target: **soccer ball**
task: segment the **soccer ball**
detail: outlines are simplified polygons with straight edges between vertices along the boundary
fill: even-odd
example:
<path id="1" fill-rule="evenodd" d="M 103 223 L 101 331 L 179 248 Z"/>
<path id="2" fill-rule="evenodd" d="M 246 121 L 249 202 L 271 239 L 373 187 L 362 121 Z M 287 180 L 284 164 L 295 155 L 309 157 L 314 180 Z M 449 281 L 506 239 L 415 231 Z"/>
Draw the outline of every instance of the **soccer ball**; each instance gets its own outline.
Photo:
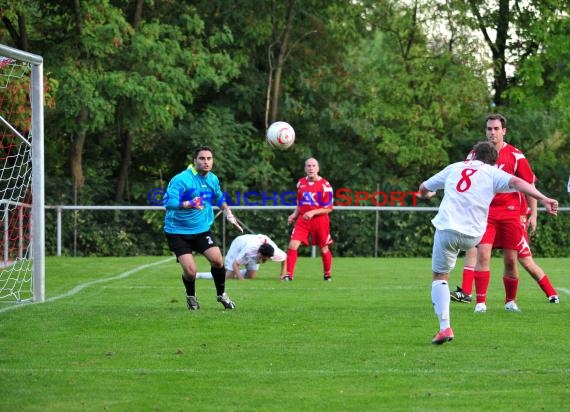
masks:
<path id="1" fill-rule="evenodd" d="M 294 142 L 295 138 L 295 132 L 292 126 L 286 122 L 282 121 L 277 121 L 269 126 L 266 136 L 267 138 L 267 142 L 273 147 L 281 150 L 285 150 L 292 146 Z"/>

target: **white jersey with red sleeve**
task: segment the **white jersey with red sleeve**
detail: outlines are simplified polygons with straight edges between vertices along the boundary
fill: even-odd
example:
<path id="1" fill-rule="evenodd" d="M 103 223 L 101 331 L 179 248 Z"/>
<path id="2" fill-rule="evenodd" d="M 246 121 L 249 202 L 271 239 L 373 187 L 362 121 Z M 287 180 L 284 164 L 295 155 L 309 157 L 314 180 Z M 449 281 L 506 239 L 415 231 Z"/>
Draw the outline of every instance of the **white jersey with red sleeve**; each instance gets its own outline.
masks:
<path id="1" fill-rule="evenodd" d="M 300 215 L 312 210 L 324 208 L 333 209 L 333 188 L 327 180 L 321 177 L 316 181 L 312 182 L 307 179 L 307 177 L 302 177 L 297 184 L 297 204 Z"/>
<path id="2" fill-rule="evenodd" d="M 451 230 L 475 237 L 482 236 L 486 230 L 489 206 L 496 193 L 509 190 L 509 182 L 512 176 L 494 167 L 477 160 L 471 160 L 452 164 L 422 183 L 427 190 L 434 191 L 444 188 L 444 196 L 436 216 L 432 221 L 433 225 L 440 230 Z"/>

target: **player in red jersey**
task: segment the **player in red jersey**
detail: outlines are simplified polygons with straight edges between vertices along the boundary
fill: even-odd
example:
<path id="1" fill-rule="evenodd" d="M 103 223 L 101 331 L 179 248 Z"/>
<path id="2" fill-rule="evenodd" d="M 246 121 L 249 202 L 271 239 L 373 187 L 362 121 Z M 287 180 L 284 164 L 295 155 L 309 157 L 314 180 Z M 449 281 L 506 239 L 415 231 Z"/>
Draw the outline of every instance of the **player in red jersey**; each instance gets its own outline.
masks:
<path id="1" fill-rule="evenodd" d="M 537 222 L 537 216 L 536 203 L 534 209 L 528 205 L 526 197 L 521 196 L 520 223 L 523 229 L 524 237 L 519 244 L 518 255 L 518 260 L 526 271 L 534 279 L 545 294 L 550 303 L 559 303 L 559 297 L 557 293 L 543 269 L 535 263 L 530 247 L 528 231 L 534 232 Z M 494 250 L 503 248 L 501 239 L 499 237 L 493 245 Z"/>
<path id="2" fill-rule="evenodd" d="M 330 224 L 329 215 L 333 208 L 333 190 L 329 182 L 319 175 L 319 163 L 315 158 L 310 158 L 305 161 L 305 169 L 306 177 L 301 178 L 297 183 L 297 208 L 288 218 L 288 224 L 295 222 L 288 247 L 286 264 L 287 268 L 287 274 L 279 279 L 286 281 L 292 281 L 294 277 L 294 272 L 298 256 L 298 249 L 301 244 L 307 245 L 311 244 L 320 247 L 323 266 L 324 280 L 331 281 L 332 254 L 328 246 L 333 243 L 330 233 Z"/>
<path id="3" fill-rule="evenodd" d="M 477 263 L 473 272 L 477 301 L 474 312 L 485 312 L 487 308 L 487 290 L 489 286 L 491 252 L 496 239 L 503 247 L 503 259 L 504 263 L 503 282 L 505 289 L 505 309 L 511 311 L 519 311 L 516 300 L 519 278 L 517 264 L 518 255 L 521 243 L 527 243 L 524 230 L 520 220 L 521 200 L 521 194 L 516 192 L 496 194 L 489 209 L 489 217 L 487 221 L 487 229 L 477 249 Z M 497 167 L 530 183 L 534 184 L 536 178 L 527 160 L 522 152 L 504 141 L 504 137 L 507 131 L 507 121 L 503 116 L 496 114 L 487 117 L 486 126 L 487 139 L 496 146 L 499 156 L 497 163 Z"/>
<path id="4" fill-rule="evenodd" d="M 530 247 L 528 231 L 534 232 L 536 225 L 536 211 L 529 208 L 525 197 L 521 197 L 521 224 L 524 230 L 525 240 L 519 243 L 518 256 L 518 260 L 530 276 L 534 279 L 545 294 L 549 302 L 555 304 L 559 303 L 559 295 L 552 285 L 548 276 L 540 266 L 534 261 Z M 477 259 L 477 249 L 473 248 L 465 252 L 465 263 L 463 269 L 462 286 L 451 292 L 451 299 L 457 302 L 470 303 L 472 299 L 473 274 Z M 492 249 L 503 249 L 500 239 L 496 239 Z"/>
<path id="5" fill-rule="evenodd" d="M 474 272 L 474 276 L 477 304 L 475 308 L 475 312 L 485 312 L 487 291 L 490 278 L 490 260 L 493 244 L 498 235 L 503 248 L 503 257 L 504 263 L 503 282 L 505 289 L 505 310 L 519 311 L 516 301 L 519 277 L 517 267 L 518 250 L 520 242 L 524 241 L 525 235 L 520 223 L 521 193 L 515 192 L 497 194 L 490 205 L 487 228 L 477 250 L 477 262 Z M 533 184 L 536 179 L 530 165 L 522 152 L 504 141 L 504 137 L 507 131 L 505 118 L 500 115 L 492 115 L 487 118 L 486 125 L 486 135 L 489 141 L 494 144 L 499 153 L 496 165 L 503 170 Z"/>
<path id="6" fill-rule="evenodd" d="M 465 267 L 463 286 L 467 288 L 472 274 L 475 281 L 475 287 L 477 295 L 477 304 L 474 312 L 486 312 L 486 298 L 490 275 L 490 262 L 491 252 L 495 244 L 503 248 L 504 267 L 503 282 L 505 289 L 505 309 L 511 311 L 520 311 L 515 301 L 518 287 L 518 277 L 517 259 L 520 253 L 524 255 L 520 257 L 527 260 L 530 255 L 525 227 L 521 223 L 522 193 L 514 192 L 497 194 L 490 205 L 487 229 L 477 249 L 477 262 L 471 273 L 468 262 Z M 486 131 L 487 139 L 494 144 L 499 153 L 496 166 L 534 185 L 536 178 L 523 152 L 503 141 L 507 130 L 506 125 L 506 120 L 503 116 L 496 114 L 489 116 L 486 120 Z M 536 201 L 530 200 L 533 210 L 536 210 Z M 455 301 L 454 293 L 466 291 L 459 291 L 452 293 L 452 297 Z"/>

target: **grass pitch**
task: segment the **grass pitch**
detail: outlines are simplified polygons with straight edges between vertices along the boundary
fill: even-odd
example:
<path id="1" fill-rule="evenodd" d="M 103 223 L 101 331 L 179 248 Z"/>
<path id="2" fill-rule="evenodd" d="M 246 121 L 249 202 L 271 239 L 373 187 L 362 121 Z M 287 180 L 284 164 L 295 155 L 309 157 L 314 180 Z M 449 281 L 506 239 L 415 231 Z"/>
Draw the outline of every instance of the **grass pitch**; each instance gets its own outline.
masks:
<path id="1" fill-rule="evenodd" d="M 500 259 L 494 258 L 487 314 L 473 314 L 474 305 L 453 303 L 451 316 L 456 340 L 441 346 L 429 344 L 438 327 L 430 300 L 431 278 L 430 259 L 335 258 L 332 283 L 322 282 L 320 259 L 301 258 L 294 283 L 278 282 L 279 264 L 263 264 L 258 280 L 228 281 L 226 289 L 238 308 L 227 312 L 216 300 L 212 280 L 197 280 L 197 293 L 202 309 L 192 313 L 186 309 L 179 267 L 171 257 L 140 257 L 136 258 L 48 258 L 46 269 L 46 303 L 16 307 L 0 304 L 0 411 L 341 411 L 385 410 L 396 411 L 496 411 L 566 409 L 570 398 L 570 259 L 537 259 L 561 294 L 560 305 L 549 304 L 537 285 L 522 269 L 518 303 L 523 313 L 504 312 Z M 452 272 L 451 288 L 460 283 L 461 269 Z M 208 270 L 205 261 L 199 259 L 199 270 Z"/>

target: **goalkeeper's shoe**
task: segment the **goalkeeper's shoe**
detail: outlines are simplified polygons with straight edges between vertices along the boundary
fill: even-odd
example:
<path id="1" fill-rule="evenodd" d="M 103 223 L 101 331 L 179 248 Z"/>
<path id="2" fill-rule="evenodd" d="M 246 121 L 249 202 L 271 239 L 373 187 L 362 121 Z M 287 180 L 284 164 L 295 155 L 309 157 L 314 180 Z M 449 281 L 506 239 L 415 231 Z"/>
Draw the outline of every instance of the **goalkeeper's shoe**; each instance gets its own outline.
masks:
<path id="1" fill-rule="evenodd" d="M 323 280 L 326 282 L 331 282 L 332 280 L 332 278 L 330 274 L 329 275 L 325 274 L 323 277 Z"/>
<path id="2" fill-rule="evenodd" d="M 289 282 L 293 281 L 293 278 L 289 275 L 283 275 L 285 276 L 281 276 L 280 279 L 282 281 Z"/>
<path id="3" fill-rule="evenodd" d="M 451 291 L 450 294 L 451 300 L 456 302 L 467 303 L 471 303 L 472 299 L 472 295 L 466 294 L 460 287 L 456 287 L 456 291 Z"/>
<path id="4" fill-rule="evenodd" d="M 188 309 L 192 311 L 192 310 L 196 310 L 200 309 L 200 306 L 195 296 L 186 296 L 186 301 Z"/>
<path id="5" fill-rule="evenodd" d="M 224 307 L 226 309 L 235 309 L 236 305 L 234 303 L 225 292 L 221 295 L 217 296 L 217 301 L 221 303 Z"/>
<path id="6" fill-rule="evenodd" d="M 446 342 L 453 340 L 454 336 L 453 332 L 451 328 L 446 328 L 445 330 L 441 331 L 438 332 L 432 340 L 432 344 L 440 345 Z"/>
<path id="7" fill-rule="evenodd" d="M 551 297 L 550 295 L 548 299 L 550 303 L 558 304 L 559 302 L 559 296 L 557 295 L 552 295 Z"/>

